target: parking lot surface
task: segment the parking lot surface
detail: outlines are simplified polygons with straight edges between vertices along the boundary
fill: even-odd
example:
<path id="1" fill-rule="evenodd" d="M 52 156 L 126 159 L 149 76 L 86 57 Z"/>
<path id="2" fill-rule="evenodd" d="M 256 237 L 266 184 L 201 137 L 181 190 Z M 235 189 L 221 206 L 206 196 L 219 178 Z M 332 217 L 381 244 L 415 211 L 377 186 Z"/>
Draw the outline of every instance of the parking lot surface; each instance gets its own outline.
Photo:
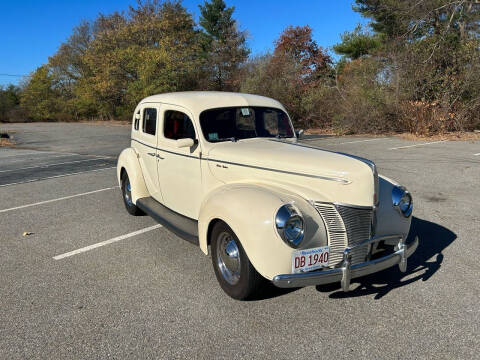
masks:
<path id="1" fill-rule="evenodd" d="M 261 298 L 246 302 L 235 301 L 225 295 L 217 283 L 210 260 L 195 246 L 177 237 L 146 216 L 132 218 L 124 209 L 115 174 L 116 159 L 121 150 L 129 145 L 129 127 L 103 125 L 38 123 L 1 125 L 1 130 L 11 132 L 18 143 L 17 147 L 0 149 L 0 359 L 26 359 L 223 358 L 266 358 L 289 359 L 336 358 L 373 358 L 390 359 L 411 358 L 478 359 L 480 349 L 479 262 L 475 255 L 478 250 L 480 229 L 480 141 L 408 141 L 395 137 L 333 137 L 308 136 L 302 141 L 331 150 L 352 153 L 375 161 L 381 173 L 406 186 L 414 195 L 414 215 L 410 236 L 418 235 L 421 242 L 404 275 L 397 267 L 353 281 L 350 293 L 342 293 L 338 285 L 283 290 L 268 286 Z"/>

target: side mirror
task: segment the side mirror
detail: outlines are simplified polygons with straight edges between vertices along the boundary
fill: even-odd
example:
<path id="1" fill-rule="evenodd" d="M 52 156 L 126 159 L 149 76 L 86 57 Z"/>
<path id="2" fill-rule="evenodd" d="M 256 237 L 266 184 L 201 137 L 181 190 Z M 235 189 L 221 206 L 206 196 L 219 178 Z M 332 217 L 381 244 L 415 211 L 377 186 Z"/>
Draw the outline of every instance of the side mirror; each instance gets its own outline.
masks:
<path id="1" fill-rule="evenodd" d="M 135 114 L 135 120 L 140 120 L 140 113 L 136 113 L 138 114 Z"/>
<path id="2" fill-rule="evenodd" d="M 298 139 L 302 139 L 304 136 L 304 130 L 302 129 L 298 130 L 295 131 L 295 132 Z"/>
<path id="3" fill-rule="evenodd" d="M 184 138 L 176 140 L 176 146 L 177 148 L 181 148 L 192 147 L 194 144 L 194 140 L 190 138 Z"/>

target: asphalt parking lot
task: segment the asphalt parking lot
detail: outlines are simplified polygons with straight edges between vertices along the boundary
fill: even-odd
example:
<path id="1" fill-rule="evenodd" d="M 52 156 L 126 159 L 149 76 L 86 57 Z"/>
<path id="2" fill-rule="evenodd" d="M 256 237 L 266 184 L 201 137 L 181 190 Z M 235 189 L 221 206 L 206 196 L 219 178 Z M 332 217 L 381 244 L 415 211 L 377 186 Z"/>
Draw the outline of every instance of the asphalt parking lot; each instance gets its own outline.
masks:
<path id="1" fill-rule="evenodd" d="M 327 149 L 360 155 L 376 162 L 381 173 L 407 186 L 414 196 L 414 215 L 411 236 L 419 235 L 421 242 L 404 275 L 395 268 L 352 281 L 351 293 L 342 293 L 338 286 L 309 287 L 290 291 L 267 288 L 262 299 L 246 302 L 231 300 L 218 286 L 210 260 L 196 247 L 160 227 L 149 217 L 131 217 L 124 209 L 115 174 L 116 158 L 123 148 L 129 146 L 129 128 L 118 126 L 38 123 L 2 125 L 0 130 L 12 132 L 19 146 L 0 149 L 0 359 L 175 358 L 275 358 L 279 359 L 358 358 L 402 359 L 407 358 L 471 359 L 480 357 L 479 261 L 475 255 L 480 242 L 480 141 L 409 141 L 394 137 L 307 137 L 304 141 Z"/>

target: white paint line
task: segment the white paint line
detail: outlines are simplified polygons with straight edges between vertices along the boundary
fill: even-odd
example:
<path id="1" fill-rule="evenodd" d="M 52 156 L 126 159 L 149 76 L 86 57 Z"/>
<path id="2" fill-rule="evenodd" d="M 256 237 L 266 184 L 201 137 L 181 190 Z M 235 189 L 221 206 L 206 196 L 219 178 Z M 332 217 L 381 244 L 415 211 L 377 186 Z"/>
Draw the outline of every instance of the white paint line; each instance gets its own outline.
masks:
<path id="1" fill-rule="evenodd" d="M 425 143 L 411 145 L 398 147 L 389 148 L 389 150 L 394 150 L 408 148 L 422 146 L 433 144 L 442 143 L 447 141 L 449 140 L 440 140 L 442 141 L 437 141 Z"/>
<path id="2" fill-rule="evenodd" d="M 0 170 L 0 173 L 7 172 L 17 171 L 29 169 L 38 168 L 47 168 L 53 166 L 69 164 L 84 162 L 91 161 L 95 161 L 99 160 L 106 159 L 108 158 L 94 158 L 92 159 L 87 159 L 74 161 L 58 163 L 50 164 L 41 164 L 39 165 L 26 167 L 22 168 L 5 170 Z"/>
<path id="3" fill-rule="evenodd" d="M 82 253 L 86 252 L 90 250 L 110 244 L 116 242 L 135 236 L 140 234 L 160 228 L 163 225 L 158 224 L 153 226 L 152 226 L 133 232 L 123 235 L 101 242 L 94 244 L 72 251 L 62 254 L 53 257 L 54 260 L 58 260 L 76 255 Z"/>
<path id="4" fill-rule="evenodd" d="M 14 157 L 32 155 L 52 155 L 52 157 L 57 157 L 71 155 L 79 155 L 81 154 L 73 153 L 64 153 L 60 152 L 44 151 L 36 151 L 34 152 L 18 153 L 10 155 L 2 156 L 0 156 L 0 160 L 1 159 L 9 157 Z M 13 150 L 8 152 L 12 152 L 14 150 L 19 151 L 17 150 L 22 150 L 20 149 L 11 149 Z M 54 155 L 54 154 L 58 154 L 59 155 Z"/>
<path id="5" fill-rule="evenodd" d="M 332 145 L 336 145 L 351 144 L 365 142 L 377 141 L 379 140 L 388 139 L 386 138 L 376 138 L 374 139 L 369 139 L 353 141 L 339 143 L 331 144 Z"/>
<path id="6" fill-rule="evenodd" d="M 79 154 L 79 156 L 95 157 L 105 159 L 113 159 L 117 158 L 115 156 L 111 156 L 97 155 L 85 155 Z"/>
<path id="7" fill-rule="evenodd" d="M 102 171 L 110 169 L 116 168 L 116 166 L 112 167 L 108 167 L 108 168 L 97 169 L 80 172 L 71 173 L 53 176 L 42 178 L 27 180 L 29 181 L 20 182 L 5 184 L 0 185 L 0 187 L 4 187 L 6 186 L 23 184 L 38 181 L 68 176 L 75 175 L 92 172 Z"/>
<path id="8" fill-rule="evenodd" d="M 29 155 L 42 155 L 45 153 L 41 152 L 28 152 L 26 153 L 18 153 L 9 155 L 1 156 L 0 155 L 0 159 L 2 159 L 10 157 L 24 156 Z M 13 152 L 12 150 L 11 152 Z"/>
<path id="9" fill-rule="evenodd" d="M 117 188 L 119 187 L 117 186 L 113 187 L 110 187 L 88 192 L 57 198 L 43 201 L 35 203 L 28 204 L 0 210 L 0 213 L 21 209 L 34 206 L 41 205 L 45 204 L 73 198 L 87 195 L 105 191 Z"/>
<path id="10" fill-rule="evenodd" d="M 329 146 L 338 145 L 350 144 L 375 141 L 387 139 L 390 139 L 386 137 L 382 137 L 383 138 L 368 139 L 351 141 L 338 143 L 325 143 L 321 142 L 317 145 L 325 145 Z M 331 139 L 306 139 L 301 141 L 310 141 L 321 140 L 328 141 Z"/>
<path id="11" fill-rule="evenodd" d="M 84 157 L 94 158 L 111 159 L 115 159 L 115 157 L 96 155 L 91 155 L 73 154 L 75 153 L 68 154 L 62 153 L 64 154 L 54 155 L 48 155 L 48 157 L 44 158 L 35 158 L 35 160 L 42 160 L 46 159 L 48 160 L 54 158 L 69 157 L 73 156 Z M 24 162 L 26 160 L 24 159 L 18 159 L 13 161 L 9 161 L 9 165 L 13 164 L 14 163 Z M 4 158 L 0 157 L 0 161 Z M 44 154 L 39 154 L 42 155 Z"/>
<path id="12" fill-rule="evenodd" d="M 327 141 L 332 139 L 332 137 L 320 137 L 318 138 L 305 138 L 301 139 L 301 142 L 318 141 L 319 140 Z"/>
<path id="13" fill-rule="evenodd" d="M 50 155 L 43 157 L 40 158 L 36 157 L 33 159 L 38 160 L 51 159 L 55 158 L 70 157 L 75 155 L 65 155 L 61 154 L 63 155 Z M 25 162 L 25 159 L 21 158 L 15 158 L 15 160 L 11 161 L 10 159 L 8 162 L 9 164 L 20 163 Z M 0 160 L 4 159 L 2 158 L 4 157 L 0 157 Z M 40 155 L 46 155 L 44 154 L 37 154 Z"/>
<path id="14" fill-rule="evenodd" d="M 475 153 L 477 154 L 472 154 L 475 156 L 480 156 L 480 153 Z"/>

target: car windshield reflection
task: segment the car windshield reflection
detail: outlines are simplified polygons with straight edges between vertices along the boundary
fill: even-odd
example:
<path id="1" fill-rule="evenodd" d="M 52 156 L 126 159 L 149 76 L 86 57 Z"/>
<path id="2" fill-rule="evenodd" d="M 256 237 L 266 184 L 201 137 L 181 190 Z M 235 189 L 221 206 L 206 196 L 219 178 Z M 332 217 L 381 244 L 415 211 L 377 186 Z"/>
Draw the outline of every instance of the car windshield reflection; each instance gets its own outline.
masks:
<path id="1" fill-rule="evenodd" d="M 295 138 L 294 132 L 289 119 L 286 113 L 279 109 L 264 107 L 227 107 L 203 111 L 200 115 L 200 124 L 204 135 L 207 141 L 211 142 L 232 141 L 259 137 L 278 138 Z"/>

